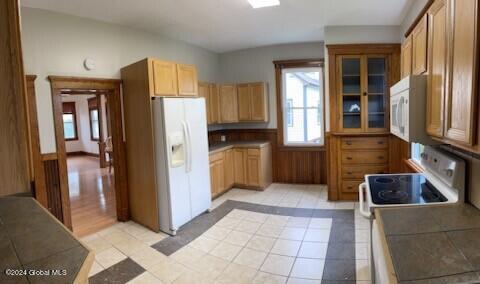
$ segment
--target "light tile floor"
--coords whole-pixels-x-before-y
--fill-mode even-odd
[[[153,232],[134,222],[118,223],[97,233],[82,238],[85,244],[95,251],[96,256],[90,277],[129,257],[146,270],[128,283],[321,283],[323,269],[319,269],[325,262],[332,220],[327,218],[306,218],[272,215],[234,209],[207,231],[190,243],[168,257],[149,246],[163,240],[168,235]],[[327,186],[317,185],[273,184],[263,192],[239,189],[233,189],[215,200],[211,207],[217,207],[228,199],[273,206],[322,209],[355,209],[355,227],[356,283],[370,284],[370,264],[369,221],[361,216],[358,211],[358,205],[354,202],[327,202]]]

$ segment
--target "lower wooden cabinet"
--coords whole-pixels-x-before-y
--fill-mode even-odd
[[[234,173],[235,175],[234,168],[234,150],[230,149],[225,151],[225,165],[224,163],[225,169],[224,173],[225,179],[225,188],[231,188],[234,184],[235,179],[234,178]]]
[[[227,149],[227,150],[210,154],[210,174],[212,197],[214,198],[223,193],[234,186],[244,188],[262,190],[269,186],[272,182],[272,160],[270,144],[266,144],[256,148],[240,147]]]
[[[384,174],[389,172],[389,144],[387,136],[341,136],[331,135],[328,140],[328,153],[330,166],[329,171],[328,183],[329,187],[329,200],[358,200],[358,189],[360,184],[364,182],[364,176],[368,174]]]
[[[222,193],[225,189],[225,156],[223,152],[219,152],[210,156],[210,171],[211,189],[212,197]]]

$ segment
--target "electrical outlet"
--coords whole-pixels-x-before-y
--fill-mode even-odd
[[[226,136],[225,135],[221,135],[221,142],[226,142]]]

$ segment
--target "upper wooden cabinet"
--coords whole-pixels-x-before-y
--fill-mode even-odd
[[[199,82],[198,85],[198,95],[199,97],[203,97],[205,100],[206,110],[207,120],[207,124],[211,124],[211,108],[209,107],[210,101],[210,84],[201,82]]]
[[[429,134],[441,139],[445,142],[476,152],[480,152],[478,144],[478,103],[477,99],[478,93],[478,16],[479,9],[477,0],[464,0],[460,1],[448,0],[436,0],[428,11],[430,35],[429,42],[430,47],[428,56],[431,71],[428,77],[427,104],[427,130]]]
[[[445,84],[446,80],[447,62],[447,0],[435,1],[428,12],[429,22],[429,48],[428,52],[429,72],[427,86],[427,96],[426,129],[428,134],[432,136],[439,137],[443,137],[444,121],[444,104],[446,88]]]
[[[401,78],[403,78],[411,74],[412,74],[412,35],[409,35],[405,40],[402,45],[401,52]]]
[[[193,65],[177,64],[178,91],[178,96],[198,96],[198,86],[197,71],[195,66]]]
[[[447,83],[448,90],[446,95],[445,132],[446,137],[462,144],[472,145],[474,142],[475,125],[479,118],[475,116],[477,110],[478,80],[478,23],[477,19],[478,7],[478,0],[468,0],[456,1],[450,0],[450,6],[453,11],[452,28],[450,56],[448,57],[451,61],[448,67],[450,77]]]
[[[238,103],[237,90],[236,85],[232,84],[225,84],[219,86],[220,108],[220,122],[225,123],[239,122],[238,115]]]
[[[337,108],[332,110],[338,114],[338,131],[352,133],[379,132],[383,132],[387,131],[389,127],[388,122],[388,101],[389,97],[388,90],[388,75],[389,55],[340,55],[336,57],[337,71],[336,77],[337,93]]]
[[[219,105],[220,103],[218,86],[215,84],[210,84],[209,101],[210,115],[211,123],[219,123],[220,121],[220,114]]]
[[[402,45],[401,54],[401,79],[409,75],[417,75],[424,74],[427,70],[427,53],[428,31],[428,18],[426,14],[414,28],[410,35],[406,37]]]
[[[427,38],[428,30],[427,28],[428,18],[426,14],[422,19],[417,25],[414,29],[412,33],[412,74],[417,75],[424,74],[427,70]]]
[[[264,122],[268,121],[268,115],[267,96],[265,83],[261,82],[256,83],[237,84],[238,102],[238,115],[239,121],[246,122]]]
[[[181,64],[174,62],[161,60],[150,58],[145,59],[122,68],[122,70],[134,71],[139,80],[148,80],[148,89],[144,91],[151,96],[169,96],[192,97],[196,97],[198,94],[198,84],[196,67],[192,65]]]
[[[173,62],[164,61],[156,60],[152,60],[153,71],[153,75],[154,95],[159,96],[176,96],[178,93],[177,64]]]

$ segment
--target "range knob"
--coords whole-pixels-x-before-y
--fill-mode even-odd
[[[428,160],[428,154],[427,154],[424,152],[420,154],[421,158],[424,160]]]
[[[451,169],[445,169],[444,172],[446,176],[450,178],[451,177],[453,176],[453,170]]]

